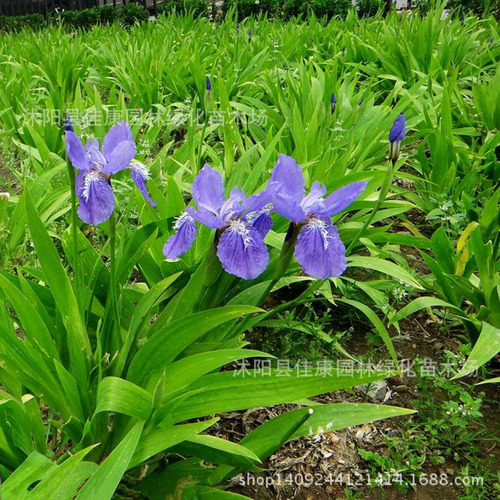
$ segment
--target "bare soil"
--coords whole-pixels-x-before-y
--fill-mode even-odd
[[[367,450],[384,455],[389,453],[383,436],[396,436],[401,432],[403,421],[413,416],[394,418],[315,436],[301,438],[283,446],[262,465],[266,472],[245,474],[233,478],[227,485],[229,490],[259,500],[275,499],[320,500],[359,498],[374,500],[382,499],[393,500],[405,499],[416,500],[455,500],[464,494],[464,488],[453,484],[441,485],[425,485],[417,484],[415,490],[405,494],[398,491],[394,485],[378,487],[368,485],[368,465],[360,455],[359,449]],[[460,343],[455,332],[445,332],[435,317],[429,317],[423,312],[401,323],[402,331],[396,340],[396,350],[402,359],[413,359],[417,356],[438,362],[442,360],[442,350],[447,349],[456,352]],[[217,436],[236,441],[264,422],[294,407],[290,405],[280,407],[256,409],[244,412],[234,412],[223,415],[214,432]],[[384,404],[413,408],[413,401],[419,397],[415,377],[392,377],[387,380],[387,390],[390,397]],[[500,407],[498,386],[493,384],[478,387],[476,391],[485,393],[481,410],[484,416],[482,421],[491,435],[500,438],[498,419]],[[353,391],[340,391],[324,395],[316,399],[323,403],[346,402],[382,402],[369,400],[364,392],[357,390]],[[459,467],[467,464],[448,461],[440,466],[424,465],[421,471],[424,475],[437,474],[446,474],[450,482],[460,475]],[[362,354],[368,352],[364,335],[360,335],[349,344],[349,353]],[[483,450],[485,454],[494,454],[500,472],[500,445],[488,442],[488,449]]]

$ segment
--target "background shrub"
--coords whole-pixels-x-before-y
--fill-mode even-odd
[[[378,11],[383,9],[385,4],[384,0],[358,0],[357,2],[358,12],[360,17],[370,17],[376,15]]]
[[[76,11],[76,19],[77,27],[86,30],[91,29],[94,25],[99,24],[100,20],[100,13],[98,8],[92,8],[90,9],[85,9],[80,11]]]
[[[120,18],[123,25],[128,26],[132,26],[138,22],[140,23],[149,21],[149,11],[142,5],[134,3],[129,3],[121,7]]]
[[[450,9],[454,9],[465,15],[466,14],[472,13],[480,16],[492,14],[497,15],[500,8],[499,6],[500,2],[497,0],[449,0],[447,6]]]
[[[41,14],[28,14],[30,15],[16,16],[0,16],[0,31],[18,31],[25,28],[29,28],[33,30],[38,30],[47,26],[46,18]]]
[[[118,20],[119,16],[119,11],[111,5],[107,5],[95,8],[99,11],[99,19],[101,24],[111,24]]]
[[[307,14],[308,2],[301,0],[289,0],[284,2],[283,1],[281,9],[283,17],[286,19],[289,19],[294,17],[298,17],[299,15],[303,15]]]
[[[256,16],[262,13],[267,13],[269,17],[276,15],[278,12],[279,4],[279,0],[259,0],[258,3],[254,0],[225,0],[223,7],[223,12],[225,13],[230,10],[230,8],[234,7],[238,14],[238,19],[243,19],[252,15]]]
[[[312,0],[310,4],[311,9],[318,18],[326,17],[330,19],[333,17],[338,16],[342,18],[346,17],[352,4],[350,0]]]
[[[57,15],[55,19],[56,22],[61,23],[66,27],[77,29],[79,26],[79,20],[78,11],[64,11]]]
[[[418,11],[421,15],[426,15],[430,9],[434,4],[433,0],[413,0],[411,3],[411,8]]]

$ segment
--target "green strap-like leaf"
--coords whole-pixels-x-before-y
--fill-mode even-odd
[[[175,451],[184,455],[200,457],[207,462],[215,464],[228,464],[234,466],[240,466],[246,468],[251,468],[260,462],[259,458],[254,452],[243,446],[214,436],[200,434],[189,438],[175,447]]]
[[[413,414],[414,410],[386,405],[382,405],[363,403],[337,403],[339,404],[317,405],[314,406],[314,412],[310,418],[299,428],[294,433],[290,438],[290,440],[296,439],[300,437],[314,435],[337,430],[383,419],[399,416]]]
[[[390,323],[392,324],[399,321],[416,312],[422,309],[430,307],[441,307],[450,309],[462,315],[462,311],[458,308],[447,302],[441,299],[434,297],[419,297],[407,305],[395,314],[391,319]]]
[[[83,459],[96,445],[87,448],[70,457],[60,465],[52,468],[42,477],[40,482],[31,492],[28,498],[31,500],[46,500],[49,498],[56,498],[59,500],[69,500],[73,498],[84,480],[88,478],[94,471],[97,466],[96,464],[87,462],[82,462]]]
[[[2,486],[1,492],[4,500],[14,499],[19,500],[26,498],[28,491],[28,487],[40,479],[50,470],[56,466],[53,462],[38,452],[33,451],[26,459],[9,477]]]
[[[482,366],[500,351],[500,329],[495,327],[483,321],[480,335],[474,347],[465,364],[459,372],[451,379],[455,379],[463,377],[473,372]]]
[[[142,388],[126,380],[115,377],[106,377],[100,383],[98,387],[96,413],[104,411],[112,411],[147,420],[149,417],[153,408],[153,399],[152,395]]]
[[[393,277],[417,289],[422,289],[422,287],[414,277],[407,271],[401,267],[389,261],[374,257],[356,256],[349,257],[348,267],[359,267],[373,270]]]
[[[199,379],[191,386],[190,390],[204,389],[186,400],[173,412],[174,421],[181,421],[227,411],[232,411],[291,402],[332,391],[361,385],[385,378],[391,374],[378,371],[341,370],[332,365],[331,370],[326,370],[320,374],[315,374],[313,369],[307,368],[284,370],[272,369],[256,370],[243,368],[239,371],[229,371],[208,375]]]
[[[349,299],[336,299],[337,301],[346,303],[356,308],[362,312],[372,323],[382,338],[388,349],[393,361],[396,367],[399,363],[398,358],[390,336],[382,321],[380,319],[371,308],[361,302]]]
[[[37,254],[49,286],[61,315],[67,331],[67,343],[73,372],[83,398],[88,393],[87,380],[87,371],[85,355],[90,356],[92,351],[87,333],[75,296],[66,272],[62,265],[56,249],[41,221],[32,203],[28,192],[26,192],[25,202],[27,219]]]
[[[226,322],[248,314],[262,311],[256,308],[246,306],[229,306],[196,313],[174,321],[158,330],[143,346],[134,357],[127,375],[127,379],[141,385],[154,373],[162,372],[182,351],[198,338],[209,331]]]
[[[111,499],[116,489],[127,469],[141,437],[142,431],[144,426],[144,422],[138,422],[91,477],[81,490],[78,496],[78,500],[106,500]]]
[[[206,421],[189,424],[179,425],[157,429],[143,436],[136,450],[130,463],[130,467],[137,466],[147,459],[172,447],[191,437],[200,433],[215,423],[219,419],[215,418]]]

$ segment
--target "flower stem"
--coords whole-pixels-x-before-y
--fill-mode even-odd
[[[77,212],[76,189],[76,180],[75,171],[68,158],[67,161],[68,172],[70,183],[72,217],[72,234],[73,256],[73,269],[75,280],[75,295],[80,311],[81,305],[81,281],[78,246],[78,219]]]
[[[280,259],[276,270],[275,275],[261,295],[259,301],[254,305],[259,306],[263,304],[267,296],[270,294],[274,287],[284,275],[288,267],[293,255],[300,228],[298,224],[291,222],[280,254]],[[251,316],[246,316],[242,321],[238,328],[244,331],[244,329],[251,319]]]
[[[359,240],[372,221],[382,204],[385,200],[389,190],[392,183],[394,172],[394,167],[393,163],[389,160],[385,177],[380,190],[379,196],[375,205],[375,206],[364,223],[361,229],[357,233],[354,238],[349,245],[347,249],[346,253],[348,256],[350,252]]]
[[[118,348],[120,340],[120,327],[118,306],[117,293],[116,266],[116,220],[115,213],[114,211],[109,220],[110,224],[110,296],[112,311],[114,318],[112,330],[113,333],[111,339],[111,352],[114,354]]]
[[[205,135],[209,120],[208,115],[209,110],[211,106],[211,94],[207,92],[205,93],[204,110],[204,123],[202,128],[199,147],[197,160],[195,168],[197,174],[201,168],[201,161],[203,146]]]

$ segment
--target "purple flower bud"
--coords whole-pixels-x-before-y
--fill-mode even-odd
[[[72,122],[69,113],[67,113],[66,116],[64,123],[64,128],[65,132],[74,132],[74,130]]]
[[[331,113],[333,114],[335,111],[337,102],[338,102],[336,97],[334,93],[332,93],[331,98]]]
[[[239,30],[241,25],[240,26],[240,22],[238,22],[237,25],[237,30]]]
[[[406,135],[406,126],[405,117],[402,112],[397,118],[394,123],[391,129],[389,134],[390,150],[389,159],[394,163],[398,160],[400,151],[400,146]]]
[[[358,107],[361,107],[364,103],[365,99],[364,98],[362,99],[361,100],[358,105]]]
[[[253,33],[252,28],[250,28],[248,34],[249,38],[249,42],[251,42]]]
[[[211,80],[209,76],[207,76],[206,79],[206,90],[209,92],[211,92],[212,88],[212,85]]]

